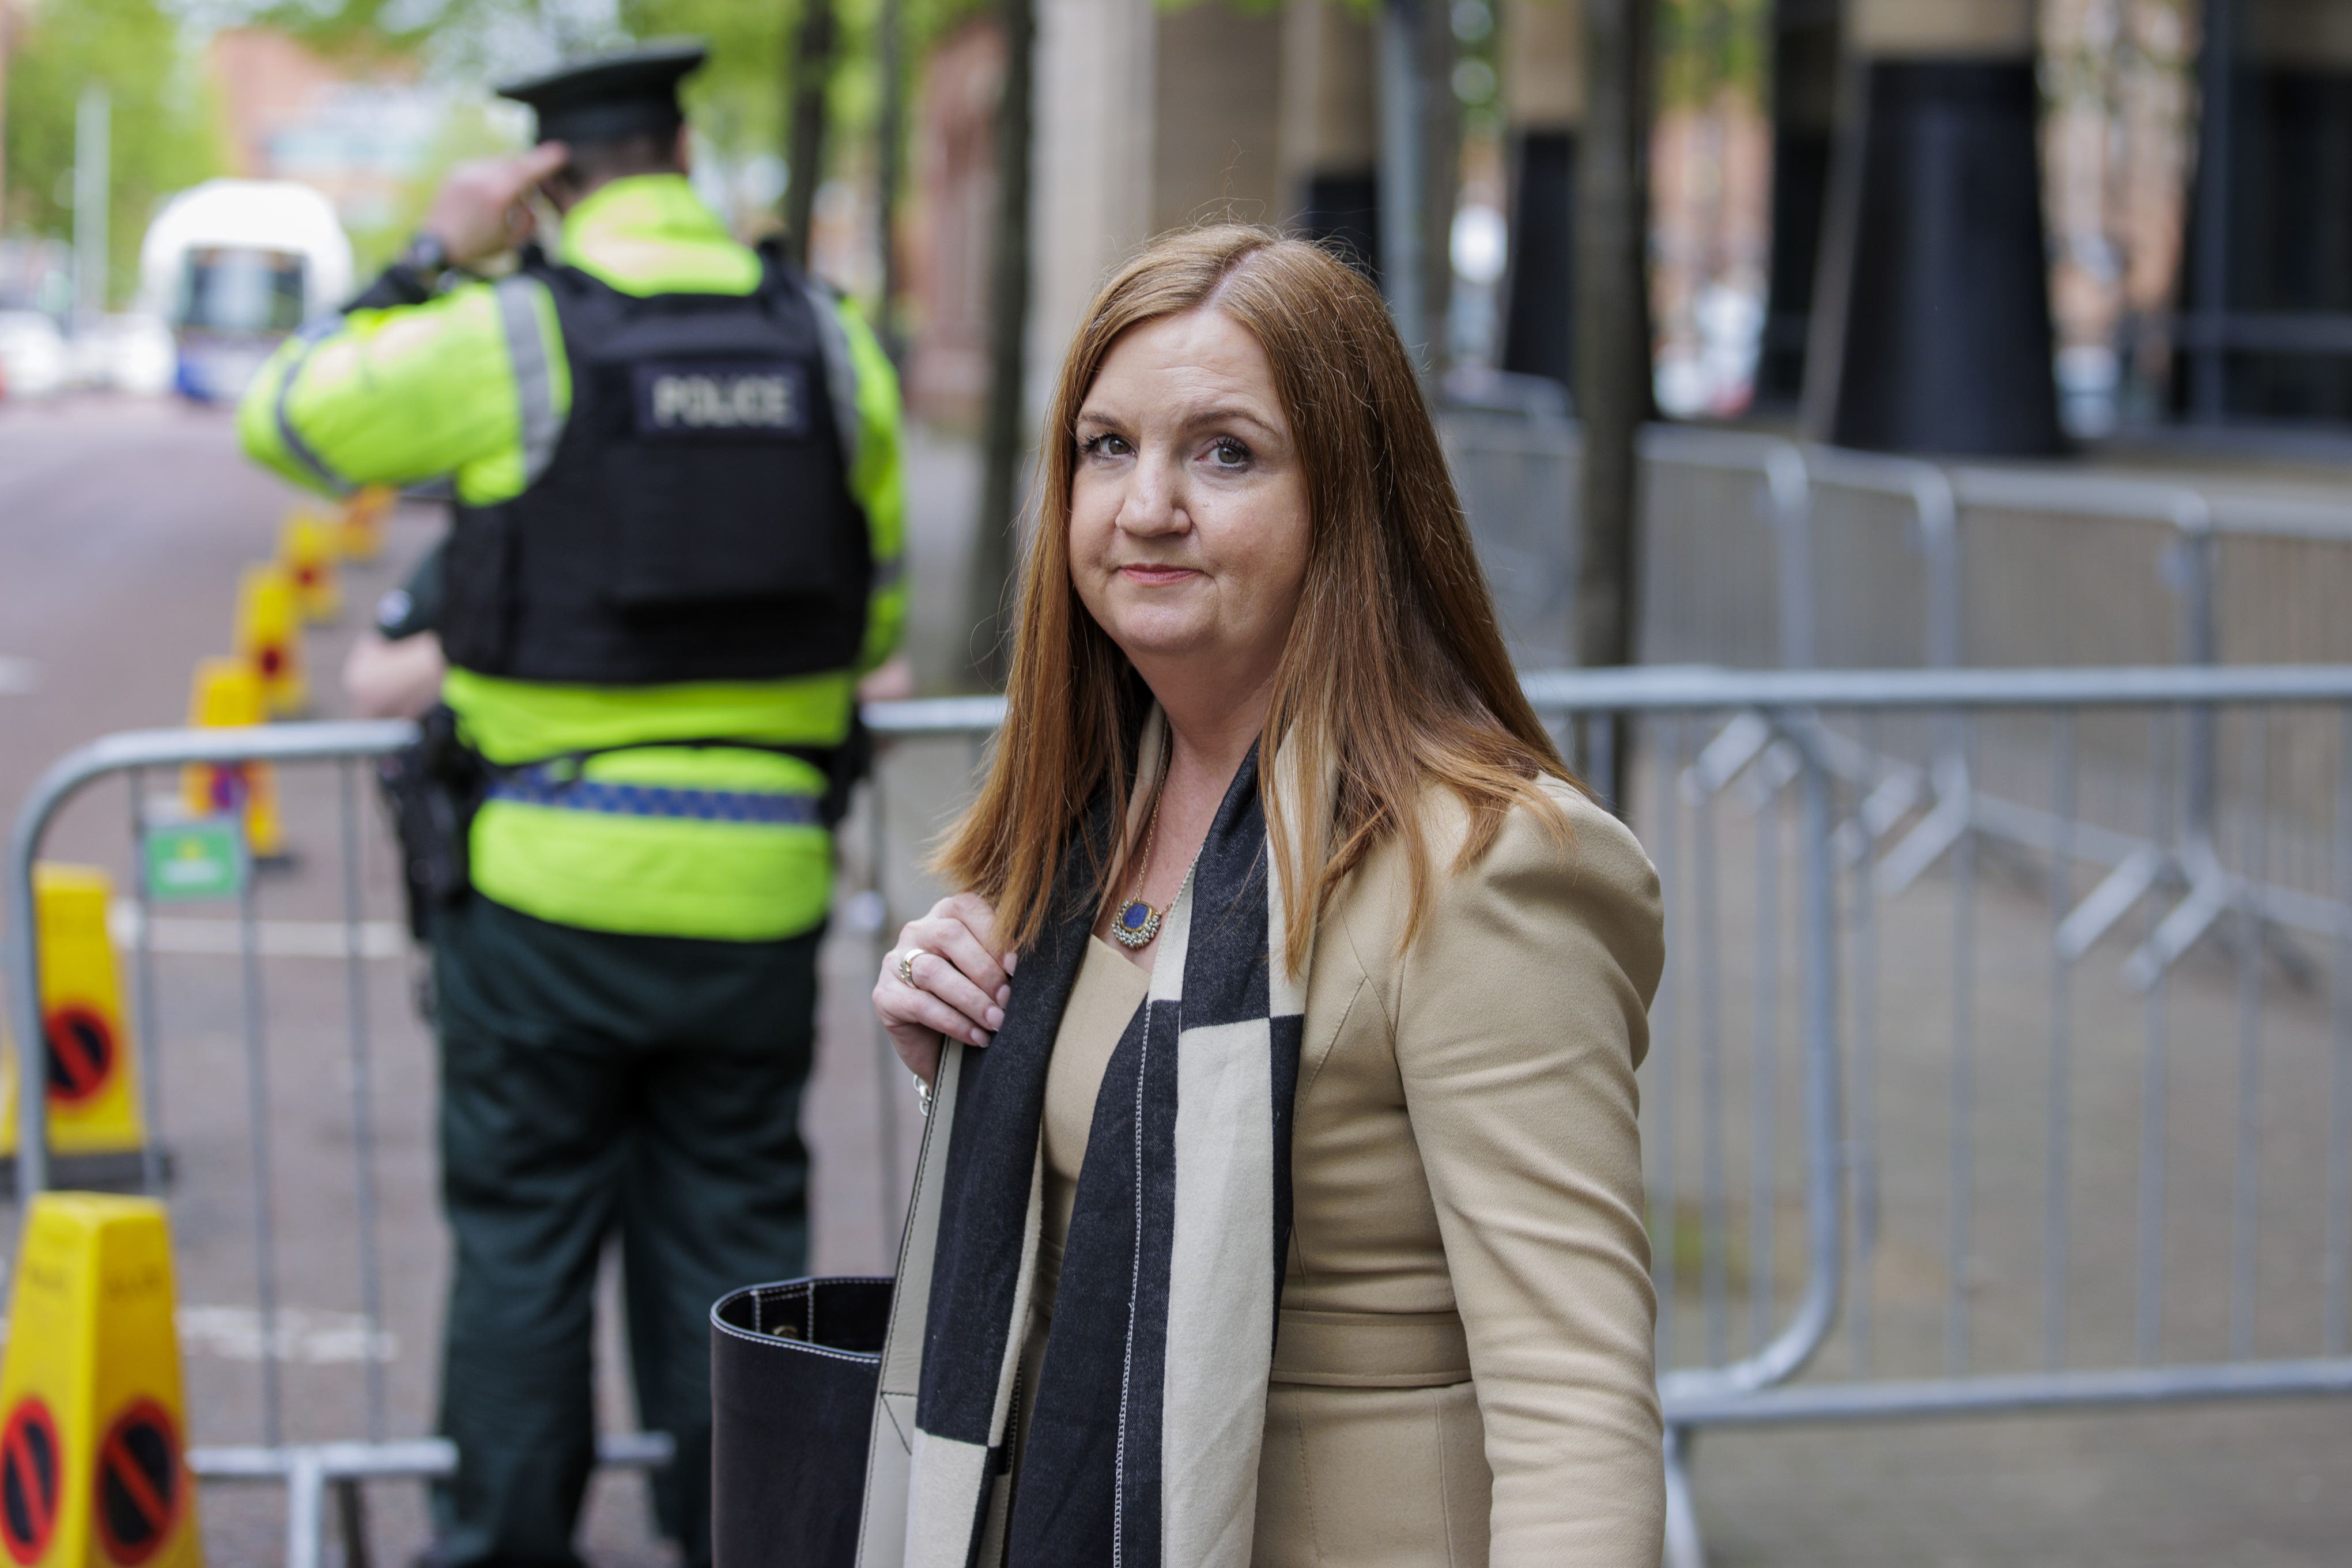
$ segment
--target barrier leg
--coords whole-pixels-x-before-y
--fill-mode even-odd
[[[366,1524],[365,1497],[357,1478],[342,1477],[333,1482],[343,1557],[342,1568],[369,1568],[370,1559]]]
[[[1663,1568],[1705,1568],[1705,1552],[1690,1491],[1687,1465],[1693,1434],[1688,1428],[1670,1427],[1666,1429],[1664,1448],[1665,1525]]]
[[[321,1568],[324,1501],[326,1480],[323,1459],[316,1449],[305,1448],[290,1451],[288,1477],[286,1568]]]

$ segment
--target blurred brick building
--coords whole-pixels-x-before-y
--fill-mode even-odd
[[[348,228],[375,229],[395,220],[409,182],[421,171],[443,126],[448,105],[445,96],[417,80],[413,65],[389,64],[358,70],[323,58],[292,37],[263,28],[232,28],[216,35],[206,53],[205,68],[223,122],[232,174],[246,178],[298,180],[326,193]]]

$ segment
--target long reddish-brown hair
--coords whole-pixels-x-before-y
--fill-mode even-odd
[[[1020,597],[1003,727],[979,796],[944,839],[935,867],[949,882],[988,898],[1007,946],[1025,949],[1043,929],[1066,854],[1087,853],[1102,896],[1120,882],[1131,846],[1075,848],[1076,829],[1097,792],[1124,784],[1149,693],[1123,653],[1081,603],[1071,577],[1068,534],[1079,409],[1112,345],[1136,325],[1208,307],[1246,329],[1265,351],[1305,472],[1312,530],[1302,594],[1276,677],[1259,749],[1270,851],[1291,891],[1284,947],[1294,971],[1305,961],[1318,919],[1346,876],[1387,837],[1400,834],[1410,850],[1409,942],[1423,916],[1431,866],[1422,824],[1427,787],[1442,783],[1462,800],[1471,821],[1455,868],[1482,857],[1513,804],[1528,804],[1565,845],[1567,818],[1536,781],[1569,771],[1517,684],[1423,392],[1381,297],[1365,277],[1318,246],[1257,227],[1228,225],[1170,233],[1145,246],[1098,292],[1066,357],[1045,425],[1042,502]],[[1299,779],[1334,781],[1329,820],[1287,821],[1273,791],[1276,745],[1295,750]]]

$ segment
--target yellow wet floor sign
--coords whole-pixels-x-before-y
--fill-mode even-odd
[[[394,499],[394,493],[387,486],[378,485],[362,487],[345,503],[340,517],[336,542],[341,555],[347,559],[365,561],[373,560],[381,549],[383,525]]]
[[[0,1550],[20,1568],[198,1568],[202,1561],[194,1487],[185,1457],[185,1427],[167,1223],[161,1205],[151,1199],[48,1192],[31,1205],[12,1291],[5,1366],[0,1366]]]
[[[131,1152],[143,1146],[137,1058],[126,1012],[119,967],[106,922],[112,884],[104,871],[96,867],[42,862],[34,869],[42,1009],[48,1046],[45,1071],[50,1146],[58,1155]],[[11,1051],[0,1097],[0,1154],[13,1153],[16,1140],[16,1052]]]
[[[191,817],[242,814],[248,849],[257,859],[274,860],[286,852],[274,768],[264,761],[228,764],[189,764],[182,768],[182,801]],[[268,717],[261,678],[249,659],[215,657],[199,660],[193,680],[187,725],[198,728],[250,727],[265,723]]]
[[[299,605],[294,583],[275,562],[248,566],[241,576],[236,613],[235,643],[236,653],[249,663],[260,683],[265,707],[271,716],[294,717],[307,706],[307,689],[302,666]]]
[[[336,571],[337,522],[304,507],[291,514],[281,528],[278,564],[291,583],[301,619],[312,624],[331,623],[341,613],[341,597]]]

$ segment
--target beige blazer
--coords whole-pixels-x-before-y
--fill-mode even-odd
[[[1410,885],[1401,847],[1381,849],[1353,875],[1319,929],[1312,958],[1293,1145],[1294,1228],[1261,1454],[1254,1568],[1655,1568],[1662,1552],[1664,1490],[1634,1079],[1664,952],[1658,879],[1630,831],[1578,793],[1555,785],[1574,836],[1562,850],[1527,810],[1515,811],[1481,862],[1449,875],[1465,818],[1448,792],[1431,797],[1433,873],[1423,930],[1400,956]],[[938,1211],[939,1123],[929,1130],[883,1372],[859,1562],[883,1568],[910,1558],[905,1470]],[[951,1049],[941,1071],[952,1081],[961,1052]]]
[[[1563,852],[1528,810],[1515,811],[1480,864],[1448,876],[1465,819],[1449,792],[1433,792],[1433,877],[1421,935],[1399,957],[1410,890],[1403,850],[1391,843],[1361,866],[1319,930],[1310,971],[1293,1150],[1294,1228],[1262,1456],[1255,1561],[1259,1568],[1316,1563],[1508,1568],[1654,1568],[1662,1548],[1664,1487],[1634,1079],[1664,955],[1656,873],[1625,826],[1564,785],[1552,789],[1574,831]]]

